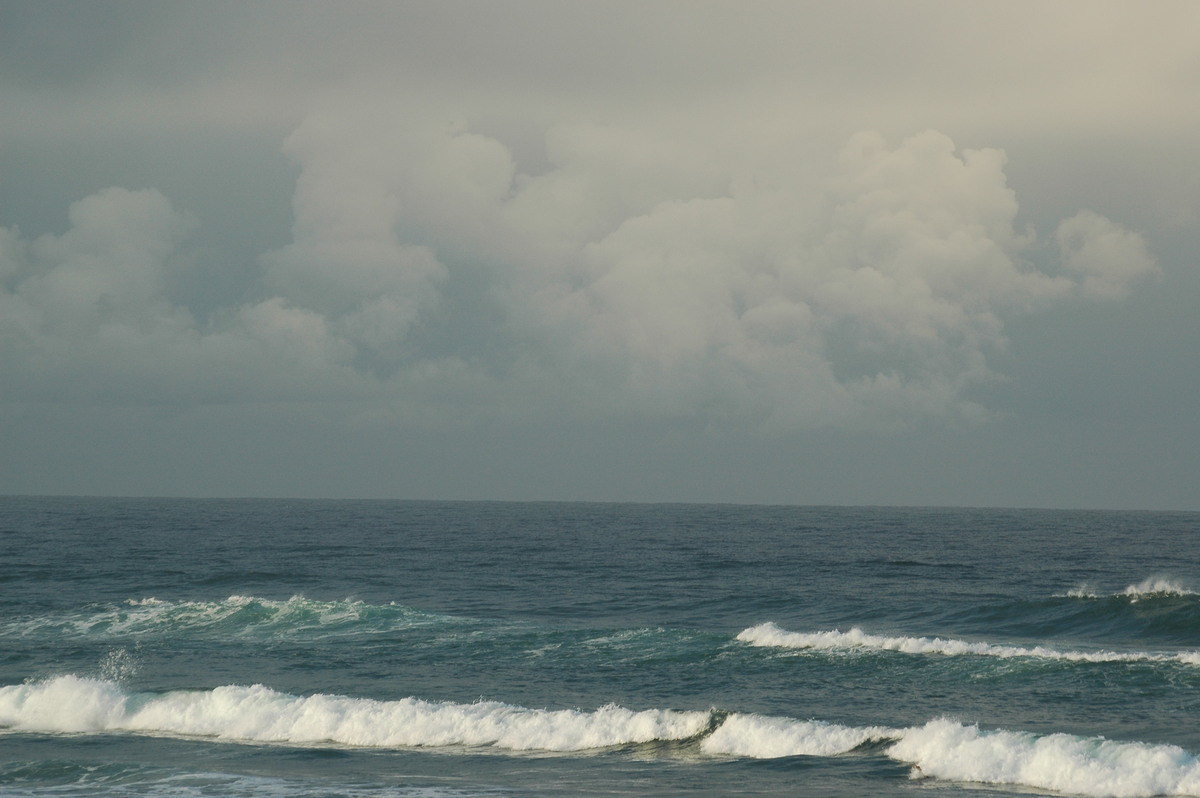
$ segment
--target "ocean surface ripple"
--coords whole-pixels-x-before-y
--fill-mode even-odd
[[[134,500],[11,498],[0,501],[5,590],[0,595],[0,794],[22,796],[394,796],[431,798],[512,795],[908,795],[920,788],[946,795],[1200,796],[1200,518],[1197,514],[642,505]]]

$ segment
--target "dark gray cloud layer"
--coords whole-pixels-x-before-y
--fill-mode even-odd
[[[1184,395],[1196,393],[1198,173],[1188,156],[1200,123],[1200,75],[1191,4],[872,4],[593,4],[84,4],[8,4],[5,8],[0,161],[0,492],[378,496],[1194,507],[1200,429]]]

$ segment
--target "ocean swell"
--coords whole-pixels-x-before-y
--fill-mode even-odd
[[[114,682],[66,675],[35,683],[0,687],[0,725],[16,730],[46,732],[98,732],[115,731],[210,737],[235,741],[289,743],[332,743],[365,747],[488,746],[512,750],[576,751],[660,740],[687,739],[706,730],[712,713],[659,710],[634,711],[611,704],[590,712],[574,710],[534,710],[493,701],[472,703],[430,702],[415,698],[387,701],[318,694],[302,697],[281,693],[264,686],[223,686],[205,691],[176,691],[163,694],[127,694]]]
[[[766,759],[801,756],[850,756],[867,743],[886,744],[865,753],[912,765],[911,776],[969,783],[1020,786],[1099,798],[1148,798],[1152,796],[1200,796],[1200,759],[1178,746],[1117,741],[1059,733],[1042,735],[1000,729],[988,730],[940,718],[915,727],[847,726],[822,721],[714,711],[632,710],[609,704],[593,711],[532,709],[493,701],[472,703],[432,702],[415,698],[387,701],[331,695],[293,696],[259,685],[154,694],[124,692],[115,682],[65,675],[39,682],[0,687],[0,726],[11,731],[50,733],[128,732],[162,736],[200,736],[247,743],[327,744],[369,747],[487,747],[512,751],[574,752],[672,740],[696,746],[706,755]]]
[[[1164,576],[1151,576],[1136,584],[1130,584],[1120,591],[1111,595],[1115,598],[1127,598],[1131,604],[1146,599],[1192,597],[1200,594],[1185,587],[1173,578]],[[1097,599],[1102,598],[1090,585],[1082,585],[1068,591],[1063,597],[1079,599]]]
[[[889,739],[898,736],[902,732],[882,727],[850,727],[817,720],[800,721],[788,718],[768,717],[755,714],[732,714],[701,742],[701,748],[705,753],[763,759],[797,756],[832,756],[849,752],[869,741]]]
[[[977,656],[1001,658],[1021,657],[1078,662],[1108,663],[1115,662],[1176,662],[1191,665],[1200,664],[1200,652],[1191,651],[1174,653],[1065,650],[1044,646],[1017,646],[939,637],[889,636],[868,633],[857,627],[844,631],[793,632],[783,629],[771,621],[745,629],[737,635],[737,640],[754,646],[793,649],[828,650],[865,650],[888,651],[914,655]]]
[[[1200,759],[1176,746],[1114,741],[1063,734],[1039,735],[1002,730],[988,731],[940,718],[921,727],[906,730],[901,738],[886,751],[889,757],[914,764],[913,776],[1002,785],[1017,785],[1099,798],[1148,798],[1152,796],[1194,796],[1200,794]]]
[[[10,620],[0,625],[0,633],[11,635],[52,634],[60,638],[97,637],[171,637],[176,635],[265,638],[297,637],[307,639],[352,635],[387,633],[436,624],[467,622],[461,619],[425,612],[398,604],[372,605],[358,600],[320,601],[297,595],[283,601],[244,595],[233,595],[217,601],[166,601],[151,597],[128,600],[120,604],[97,606],[83,612]]]

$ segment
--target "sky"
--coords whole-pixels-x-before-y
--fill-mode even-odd
[[[1200,510],[1200,5],[1190,0],[731,2],[649,0],[476,2],[0,0],[0,494],[549,500]]]

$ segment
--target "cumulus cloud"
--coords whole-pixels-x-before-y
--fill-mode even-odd
[[[69,210],[70,231],[61,236],[45,236],[35,241],[30,249],[35,272],[21,282],[20,293],[41,314],[41,324],[50,331],[69,327],[93,332],[107,324],[141,322],[152,327],[173,313],[161,301],[164,263],[193,224],[189,218],[174,211],[167,200],[157,190],[131,191],[113,188],[74,203]]]
[[[1082,212],[1057,227],[1062,273],[1039,270],[1026,257],[1035,237],[1014,227],[1018,209],[1000,149],[961,150],[944,134],[928,130],[892,146],[877,133],[858,133],[829,158],[823,179],[804,182],[769,173],[745,174],[744,165],[698,138],[683,141],[649,129],[567,125],[548,130],[545,171],[521,175],[507,146],[462,124],[441,124],[359,104],[312,115],[285,143],[301,171],[295,191],[293,241],[261,257],[263,299],[219,312],[202,325],[165,297],[164,278],[194,223],[157,192],[110,189],[72,205],[68,233],[26,241],[16,231],[0,229],[0,334],[7,388],[61,385],[81,375],[130,401],[168,395],[175,401],[365,397],[402,406],[453,406],[466,417],[506,412],[683,417],[773,429],[895,425],[926,417],[975,420],[987,412],[967,398],[971,387],[993,376],[987,360],[1004,342],[1005,321],[1073,296],[1117,299],[1156,268],[1141,237],[1094,213]],[[457,352],[431,345],[431,336],[468,328]],[[757,163],[783,162],[790,153],[780,152]]]
[[[67,403],[99,399],[138,404],[220,401],[270,395],[284,385],[291,394],[311,383],[314,370],[327,370],[352,354],[350,348],[330,333],[322,316],[291,308],[279,297],[233,310],[203,329],[186,309],[167,300],[164,290],[167,274],[196,220],[176,210],[159,191],[110,188],[72,204],[69,213],[70,229],[62,235],[46,235],[26,243],[14,229],[0,233],[0,274],[5,275],[0,302],[0,380],[6,397],[21,400],[37,398]]]
[[[326,317],[340,336],[378,354],[402,343],[412,325],[436,306],[447,271],[428,247],[402,243],[398,235],[403,220],[416,217],[422,207],[421,168],[431,168],[424,162],[400,162],[385,150],[406,150],[404,139],[385,141],[359,136],[352,146],[342,146],[350,139],[337,119],[324,118],[307,122],[288,139],[284,148],[303,168],[292,202],[295,216],[293,241],[283,249],[262,256],[269,286],[293,303]],[[469,178],[487,170],[486,158],[473,157],[468,145],[455,147],[452,139],[447,151],[431,156],[468,174],[455,186],[448,183],[459,175],[440,169],[448,184],[441,188],[459,201],[476,185]]]
[[[1055,236],[1063,265],[1068,272],[1076,278],[1083,293],[1090,297],[1102,299],[1117,299],[1125,297],[1137,281],[1156,273],[1158,269],[1141,236],[1125,229],[1102,216],[1090,211],[1082,211],[1058,225]]]
[[[190,314],[164,300],[162,289],[166,265],[177,244],[195,224],[189,217],[175,212],[160,192],[108,189],[73,204],[69,210],[70,230],[61,236],[45,235],[32,242],[22,241],[15,230],[5,231],[0,272],[5,277],[0,299],[0,352],[6,392],[46,390],[59,399],[70,400],[69,377],[79,372],[139,370],[146,352],[163,346],[168,357],[175,347],[171,339],[193,325]]]
[[[577,243],[553,269],[533,272],[516,268],[501,275],[511,317],[538,329],[558,372],[587,385],[596,374],[604,379],[582,403],[660,413],[747,417],[772,426],[795,427],[891,424],[927,415],[978,418],[984,411],[963,397],[968,387],[991,376],[986,356],[1003,342],[1004,317],[1041,307],[1081,290],[1093,294],[1087,283],[1036,271],[1021,255],[1033,240],[1013,229],[1018,203],[1004,176],[1004,154],[998,150],[958,151],[947,136],[931,130],[891,147],[876,133],[856,134],[842,150],[824,186],[790,186],[782,191],[765,180],[732,182],[723,197],[663,198],[648,208],[633,208],[613,229]],[[528,182],[529,190],[559,177],[553,173]],[[1135,266],[1121,276],[1137,277]]]

